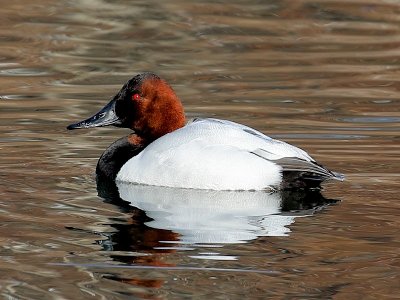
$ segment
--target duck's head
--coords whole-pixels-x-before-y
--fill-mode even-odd
[[[185,122],[184,110],[180,101],[171,87],[163,80],[153,73],[146,72],[138,75],[129,80],[107,105],[97,113],[90,118],[68,126],[69,130],[75,129],[96,127],[112,125],[119,127],[125,127],[131,129],[141,138],[149,142],[177,129],[184,126]]]

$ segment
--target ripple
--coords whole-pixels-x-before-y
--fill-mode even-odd
[[[340,120],[344,122],[357,123],[396,123],[400,122],[400,117],[381,116],[373,117],[375,116],[363,117],[354,116],[352,117],[339,118]]]
[[[10,94],[6,95],[0,95],[0,100],[21,100],[34,99],[38,99],[43,98],[43,95],[36,95],[28,94],[30,95],[14,94]]]
[[[269,270],[251,269],[245,269],[223,268],[201,267],[180,266],[162,267],[158,266],[136,265],[127,265],[105,264],[83,264],[75,263],[77,264],[71,263],[49,263],[49,265],[57,266],[78,267],[90,268],[123,269],[150,270],[181,271],[189,270],[194,271],[200,271],[219,272],[250,273],[273,274],[278,274],[281,272]]]
[[[14,69],[10,69],[0,70],[0,76],[43,76],[50,75],[51,73],[42,69],[28,68],[16,68]]]

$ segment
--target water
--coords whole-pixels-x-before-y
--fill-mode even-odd
[[[2,1],[0,13],[0,181],[0,283],[2,299],[173,299],[192,298],[203,299],[268,298],[375,299],[396,298],[399,294],[399,129],[400,110],[399,83],[399,22],[400,4],[396,1],[214,1],[102,1],[98,0],[66,1]],[[221,193],[121,187],[121,195],[111,188],[96,185],[94,174],[97,159],[110,143],[129,132],[125,129],[107,128],[66,132],[65,125],[89,116],[103,106],[131,75],[147,70],[154,71],[169,81],[183,101],[188,116],[225,118],[245,124],[306,149],[312,156],[332,169],[346,174],[347,182],[326,184],[322,195],[243,193]]]

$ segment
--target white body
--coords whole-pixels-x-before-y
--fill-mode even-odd
[[[117,175],[117,181],[159,186],[186,188],[220,190],[260,190],[277,187],[282,182],[282,167],[273,161],[287,157],[294,157],[306,162],[315,162],[305,151],[281,141],[275,140],[251,128],[229,121],[214,119],[198,119],[179,129],[159,138],[146,147],[143,151],[125,163]]]

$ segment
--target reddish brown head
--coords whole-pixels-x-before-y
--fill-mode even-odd
[[[86,128],[111,125],[130,128],[135,132],[138,137],[148,143],[166,134],[184,126],[185,122],[184,110],[180,101],[171,87],[163,80],[153,73],[144,73],[134,77],[128,81],[111,101],[100,111],[89,119],[68,126],[68,129]]]

